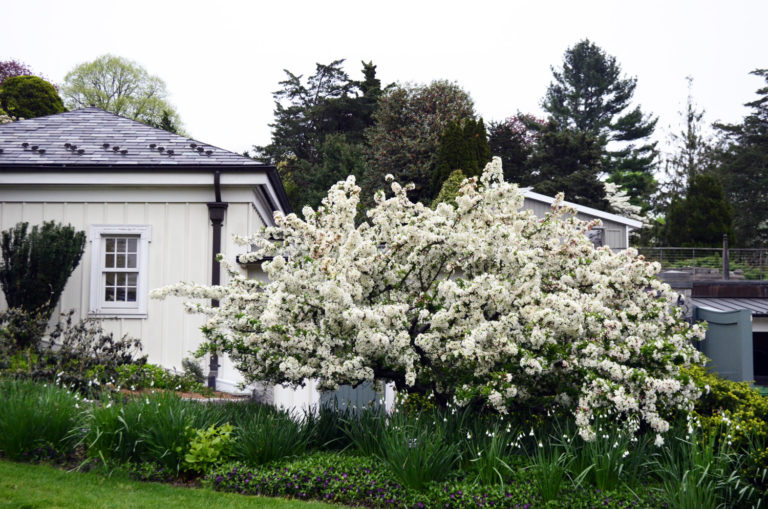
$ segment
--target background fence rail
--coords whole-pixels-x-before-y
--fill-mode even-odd
[[[646,259],[660,262],[664,271],[678,271],[682,273],[689,273],[692,279],[724,279],[724,257],[727,261],[729,269],[728,279],[764,280],[768,279],[768,249],[720,248],[651,247],[636,248]]]

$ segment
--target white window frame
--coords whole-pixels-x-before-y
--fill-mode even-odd
[[[149,244],[151,240],[151,225],[109,225],[97,224],[90,227],[89,238],[91,245],[90,309],[88,315],[96,317],[147,318]],[[104,298],[105,285],[104,274],[107,270],[104,266],[104,238],[112,235],[137,237],[138,241],[137,272],[138,270],[137,284],[136,303],[119,302],[115,303],[106,302]]]

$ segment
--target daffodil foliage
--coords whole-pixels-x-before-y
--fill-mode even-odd
[[[516,185],[504,182],[500,160],[496,157],[479,177],[465,180],[453,206],[443,203],[434,210],[408,199],[410,187],[391,182],[391,195],[379,192],[365,222],[355,225],[360,190],[353,177],[334,185],[318,210],[304,208],[303,216],[275,214],[276,226],[241,241],[253,249],[240,259],[261,260],[270,282],[250,281],[231,265],[227,286],[208,288],[182,283],[156,291],[156,297],[169,294],[218,299],[219,308],[189,303],[189,309],[209,314],[208,337],[214,347],[229,354],[249,380],[299,384],[314,378],[326,389],[375,380],[393,381],[398,390],[432,394],[438,402],[483,403],[504,414],[522,406],[559,405],[574,413],[584,439],[594,439],[591,423],[597,413],[612,415],[636,429],[643,422],[658,432],[666,432],[668,411],[690,409],[698,394],[695,386],[682,375],[680,369],[704,361],[691,342],[703,338],[703,328],[687,324],[675,303],[678,296],[655,276],[661,268],[630,249],[619,252],[594,247],[584,233],[600,223],[579,221],[559,196],[544,219],[523,208],[523,196]]]

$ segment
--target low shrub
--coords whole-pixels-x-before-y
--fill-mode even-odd
[[[195,429],[189,445],[188,450],[184,457],[184,470],[193,472],[202,473],[214,465],[219,464],[231,458],[233,439],[232,435],[233,427],[228,423],[221,426],[212,425],[206,429]]]
[[[519,469],[506,479],[504,485],[485,486],[459,479],[425,485],[423,490],[413,490],[401,485],[388,469],[374,458],[348,455],[336,452],[318,452],[286,464],[264,466],[254,468],[237,463],[216,468],[205,477],[205,484],[216,490],[255,495],[278,496],[302,499],[315,499],[333,503],[368,507],[451,508],[506,507],[529,508],[542,505],[542,499],[536,489],[530,471]],[[605,491],[577,487],[562,491],[556,507],[589,508],[599,507],[616,508],[657,508],[663,505],[656,492],[646,487],[635,490],[624,489]]]
[[[77,442],[82,413],[78,396],[67,390],[53,385],[40,385],[29,381],[0,379],[0,451],[9,459],[20,460],[38,456],[64,456],[72,453]]]
[[[292,462],[269,466],[252,467],[241,464],[234,464],[214,469],[206,478],[206,483],[216,490],[256,495],[285,496],[301,499],[316,499],[339,504],[383,506],[388,505],[402,506],[407,494],[386,469],[369,457],[356,457],[333,452],[317,452]]]

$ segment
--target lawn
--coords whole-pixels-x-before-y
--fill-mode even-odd
[[[153,507],[194,509],[229,508],[291,509],[319,509],[340,507],[327,504],[258,497],[216,492],[208,489],[193,489],[154,483],[147,483],[130,480],[124,475],[116,474],[109,477],[96,473],[67,472],[49,466],[21,464],[0,460],[0,508],[54,509],[77,508],[140,508]]]

